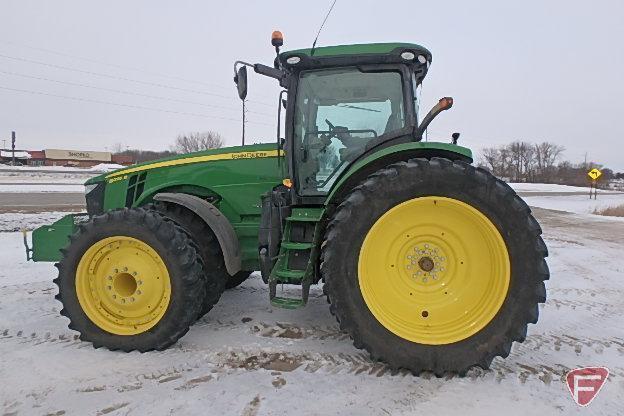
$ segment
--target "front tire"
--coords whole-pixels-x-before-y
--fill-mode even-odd
[[[88,222],[80,225],[76,234],[72,235],[70,245],[63,251],[63,258],[57,265],[59,276],[54,281],[60,290],[56,298],[64,305],[60,313],[70,319],[69,328],[79,332],[81,340],[92,342],[94,347],[104,346],[112,350],[133,351],[163,350],[173,344],[187,332],[199,313],[205,294],[204,276],[202,262],[184,231],[171,221],[157,213],[141,209],[122,209],[91,218]]]
[[[373,174],[347,196],[330,219],[322,252],[321,271],[333,312],[344,330],[350,334],[356,347],[368,350],[373,359],[385,360],[393,369],[406,368],[417,374],[423,371],[431,371],[438,375],[449,373],[463,374],[474,365],[487,369],[495,356],[508,356],[513,341],[524,341],[528,323],[536,323],[538,316],[538,303],[545,301],[544,280],[550,276],[545,261],[547,249],[540,236],[541,230],[527,206],[510,187],[487,172],[465,163],[436,158],[429,160],[417,159],[392,165]]]

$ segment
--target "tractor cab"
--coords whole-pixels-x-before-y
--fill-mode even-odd
[[[354,162],[385,147],[403,143],[420,141],[427,123],[419,123],[417,89],[424,79],[432,59],[431,53],[420,45],[408,43],[380,43],[334,46],[278,52],[283,42],[280,32],[273,34],[272,42],[278,53],[272,68],[258,63],[254,65],[239,61],[235,64],[235,78],[242,100],[246,98],[247,84],[246,67],[253,67],[255,72],[278,79],[284,90],[280,97],[281,105],[283,93],[287,95],[285,117],[286,138],[282,140],[278,125],[277,144],[285,150],[288,161],[288,175],[295,189],[293,197],[296,203],[323,203],[336,181]],[[453,101],[447,98],[442,104],[438,112],[451,107]]]

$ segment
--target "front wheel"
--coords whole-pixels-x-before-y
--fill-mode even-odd
[[[356,346],[367,349],[375,359],[382,359],[395,368],[407,368],[414,372],[432,371],[438,375],[449,373],[463,374],[472,366],[488,367],[494,357],[508,355],[513,341],[524,341],[527,323],[536,323],[538,315],[538,303],[545,301],[544,280],[550,276],[544,259],[547,250],[540,236],[541,230],[527,206],[511,188],[488,173],[464,163],[435,158],[431,160],[418,159],[392,165],[373,174],[351,192],[337,209],[330,222],[322,255],[321,270],[332,309],[344,330],[350,333]]]
[[[123,209],[98,216],[79,226],[79,231],[71,237],[71,243],[63,252],[63,258],[57,265],[60,274],[54,281],[60,290],[56,298],[64,305],[60,313],[70,319],[69,327],[79,332],[82,340],[92,342],[94,347],[104,346],[114,350],[133,351],[161,350],[173,344],[186,333],[200,311],[205,294],[204,272],[202,262],[186,234],[179,226],[158,213],[141,209]]]

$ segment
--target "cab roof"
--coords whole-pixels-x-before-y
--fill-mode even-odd
[[[359,44],[339,45],[318,47],[314,49],[313,56],[321,57],[345,55],[366,54],[389,54],[398,49],[409,50],[414,50],[420,52],[425,55],[431,57],[431,52],[421,45],[410,43],[406,43],[392,42],[390,43],[375,43]],[[299,49],[285,52],[281,54],[290,56],[297,55],[303,55],[312,56],[312,48],[306,49]]]
[[[400,56],[404,52],[412,52],[415,58],[413,63],[418,64],[417,57],[422,55],[426,58],[427,66],[431,63],[432,55],[430,51],[421,45],[409,43],[392,42],[394,43],[376,43],[341,45],[317,47],[313,50],[310,48],[287,51],[280,54],[279,58],[283,66],[293,70],[315,67],[338,66],[354,64],[372,64],[395,63],[404,63],[407,61]],[[288,58],[297,57],[301,60],[294,64],[288,62]]]

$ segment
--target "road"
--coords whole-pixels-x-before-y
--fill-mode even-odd
[[[271,308],[266,287],[257,275],[224,295],[215,309],[198,321],[178,343],[166,351],[127,354],[94,348],[76,338],[77,334],[67,328],[67,320],[59,315],[60,304],[54,300],[56,271],[50,263],[25,263],[20,233],[0,233],[0,329],[0,414],[129,415],[214,414],[260,415],[273,414],[337,414],[396,415],[423,414],[499,415],[503,409],[505,415],[598,414],[610,415],[621,414],[624,401],[624,256],[624,221],[535,208],[548,247],[551,278],[547,283],[548,301],[540,307],[540,322],[530,325],[526,342],[514,345],[509,357],[495,359],[490,370],[472,369],[466,378],[436,378],[427,373],[418,378],[406,373],[391,374],[383,364],[372,361],[363,351],[356,349],[331,316],[320,286],[312,287],[308,306],[292,311]],[[612,372],[597,398],[585,409],[573,403],[564,380],[568,370],[582,366],[607,366]],[[293,296],[298,291],[285,289]]]
[[[77,211],[85,208],[85,203],[84,194],[80,193],[51,192],[29,193],[20,193],[2,192],[0,195],[0,213],[19,212],[34,213],[52,211]]]

